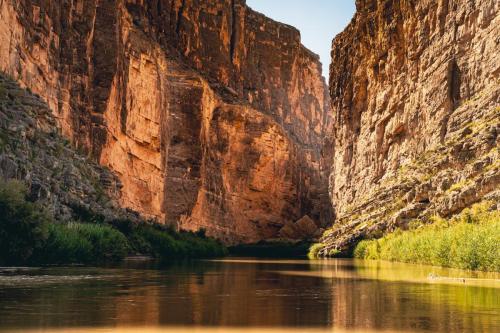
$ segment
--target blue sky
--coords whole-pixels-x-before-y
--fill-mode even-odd
[[[328,80],[328,69],[330,62],[330,54],[331,42],[335,35],[342,31],[350,21],[354,14],[355,10],[355,0],[247,0],[247,4],[253,9],[260,12],[277,21],[292,25],[301,31],[302,43],[314,52],[320,55],[323,66],[323,74]]]

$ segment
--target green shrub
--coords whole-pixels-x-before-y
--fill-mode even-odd
[[[93,258],[98,261],[107,260],[120,260],[128,254],[129,245],[126,237],[120,232],[108,225],[92,224],[79,224],[75,223],[68,225],[68,228],[76,229],[79,234],[84,238],[91,242],[93,249]]]
[[[58,264],[81,263],[91,263],[114,260],[120,260],[128,254],[129,246],[128,242],[125,236],[120,232],[107,225],[90,224],[71,223],[67,224],[51,224],[49,230],[49,237],[42,250],[37,255],[35,261],[43,263]]]
[[[309,249],[308,256],[309,259],[316,259],[319,257],[318,255],[320,251],[324,248],[324,244],[320,243],[315,243],[317,244],[313,244]]]
[[[92,243],[87,239],[81,236],[75,228],[70,228],[65,225],[60,225],[52,224],[49,228],[49,236],[45,245],[38,254],[37,252],[33,261],[38,263],[53,264],[87,263],[91,262],[93,256]]]
[[[169,228],[158,225],[142,223],[138,224],[128,220],[120,220],[114,221],[109,224],[99,223],[78,223],[56,224],[41,207],[26,200],[27,191],[25,186],[18,181],[0,182],[0,264],[15,265],[28,263],[33,264],[71,264],[75,263],[84,264],[95,263],[112,260],[120,260],[130,253],[149,255],[164,259],[200,258],[222,256],[226,254],[226,248],[215,240],[206,237],[203,230],[197,233],[183,232],[179,233]],[[80,210],[77,215],[84,221],[100,222],[104,218],[90,214],[84,210]]]
[[[337,249],[332,249],[328,252],[328,256],[332,258],[337,256],[341,254],[341,251]]]
[[[366,258],[368,255],[368,246],[373,243],[372,242],[367,240],[362,240],[364,241],[359,242],[354,250],[353,255],[356,258]]]
[[[31,256],[34,251],[42,246],[47,237],[47,227],[51,220],[41,207],[33,203],[29,202],[25,199],[27,191],[25,186],[21,183],[17,181],[0,181],[0,264],[21,264],[27,261]]]
[[[69,264],[73,263],[88,264],[121,259],[130,253],[135,254],[150,255],[162,259],[200,258],[221,256],[225,255],[225,248],[214,240],[200,237],[192,233],[178,233],[156,225],[128,223],[124,221],[114,224],[120,227],[120,231],[114,226],[102,224],[84,224],[80,223],[58,224],[52,224],[49,228],[49,236],[41,250],[37,252],[32,262],[48,264]]]
[[[181,252],[181,256],[188,257],[204,258],[211,257],[218,257],[226,255],[226,251],[225,247],[215,240],[205,237],[205,231],[199,231],[196,233],[187,232],[175,233],[174,237],[178,243]]]
[[[126,235],[129,240],[132,252],[136,254],[150,255],[155,257],[164,259],[181,258],[192,258],[215,257],[224,256],[227,250],[224,246],[214,239],[207,238],[203,229],[195,233],[189,232],[178,232],[170,227],[162,225],[150,223],[135,223],[127,219],[117,219],[111,222],[112,225]]]
[[[432,217],[433,224],[426,225],[414,230],[395,232],[377,240],[366,240],[359,243],[354,251],[354,256],[358,258],[371,259],[377,259],[443,266],[472,270],[500,271],[500,211],[490,211],[491,203],[481,203],[463,211],[457,216],[449,220],[436,217]]]
[[[144,226],[139,228],[132,234],[133,238],[139,241],[144,244],[148,244],[152,252],[148,253],[156,257],[167,258],[173,258],[180,254],[181,250],[179,246],[173,237],[168,233],[164,231],[158,230],[151,226]],[[134,247],[137,247],[137,244],[134,244]]]

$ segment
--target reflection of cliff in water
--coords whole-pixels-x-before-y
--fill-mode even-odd
[[[457,284],[428,282],[424,277],[420,282],[409,282],[404,280],[388,281],[384,272],[392,271],[397,276],[393,264],[372,266],[352,261],[324,261],[311,263],[306,261],[258,261],[229,259],[220,261],[208,261],[177,264],[158,269],[155,264],[126,264],[120,268],[97,269],[85,268],[53,268],[3,273],[0,278],[0,316],[3,327],[23,328],[106,327],[178,327],[182,326],[213,327],[268,327],[281,328],[297,326],[307,328],[330,328],[374,330],[453,332],[474,331],[487,331],[498,325],[498,288],[464,286]],[[399,269],[415,276],[428,276],[423,266],[399,265]]]

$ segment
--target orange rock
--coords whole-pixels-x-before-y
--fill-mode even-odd
[[[193,0],[131,3],[119,1],[82,1],[65,5],[56,0],[0,2],[0,68],[41,96],[51,107],[64,133],[76,145],[88,151],[95,159],[115,172],[123,185],[118,198],[121,205],[164,223],[188,230],[206,229],[208,235],[217,237],[228,243],[251,242],[275,237],[285,223],[294,221],[306,214],[323,226],[331,221],[331,206],[328,197],[327,162],[321,148],[332,124],[327,88],[321,73],[319,58],[300,44],[300,34],[295,28],[273,21],[247,7],[242,0],[197,1]]]
[[[301,234],[301,239],[309,239],[313,237],[317,232],[319,228],[318,227],[315,223],[309,216],[306,215],[303,217],[295,223],[296,227],[297,227]]]

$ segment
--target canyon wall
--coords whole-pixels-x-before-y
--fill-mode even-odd
[[[435,214],[450,216],[478,201],[489,200],[498,205],[500,196],[499,145],[498,133],[500,128],[500,2],[492,0],[432,0],[413,1],[391,0],[356,0],[357,12],[348,28],[333,40],[330,88],[334,117],[334,147],[333,170],[330,179],[331,196],[338,218],[333,228],[324,234],[322,255],[346,250],[361,238],[373,237],[400,227],[405,229],[414,218],[423,220]]]
[[[321,150],[332,125],[327,88],[321,73],[319,58],[301,45],[299,32],[294,28],[273,21],[247,7],[243,0],[202,1],[198,0],[143,1],[123,0],[78,0],[70,2],[55,0],[0,0],[0,69],[45,100],[52,111],[62,132],[73,144],[113,172],[119,180],[118,200],[122,206],[149,218],[187,230],[207,229],[207,233],[228,243],[251,242],[279,236],[280,229],[308,214],[320,228],[331,220],[331,206],[328,193],[329,152]]]

